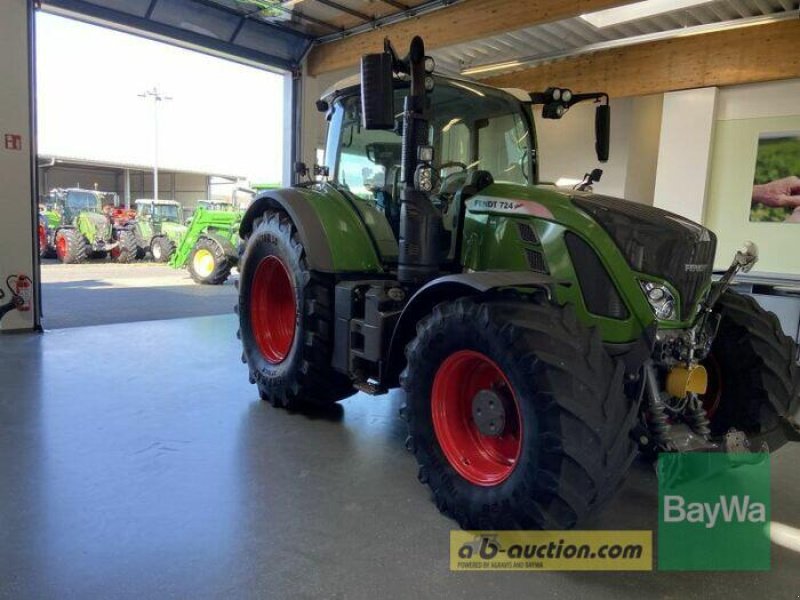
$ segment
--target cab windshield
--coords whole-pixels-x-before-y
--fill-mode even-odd
[[[440,80],[429,97],[431,102],[429,139],[434,148],[434,166],[437,173],[433,195],[451,196],[464,184],[468,173],[477,170],[489,171],[497,182],[527,184],[529,179],[531,152],[531,132],[519,102],[504,93],[480,86],[460,82]],[[383,192],[399,198],[401,155],[401,136],[395,131],[367,130],[362,127],[360,98],[356,95],[341,98],[336,104],[331,126],[341,128],[337,146],[327,150],[328,156],[336,156],[335,181],[360,198],[373,199]],[[400,107],[407,92],[403,89],[397,89],[394,106]]]
[[[66,209],[73,212],[94,211],[98,209],[99,197],[94,192],[88,191],[68,191],[66,195],[65,204]]]
[[[180,207],[175,205],[153,205],[153,214],[156,219],[164,221],[169,221],[180,222]]]

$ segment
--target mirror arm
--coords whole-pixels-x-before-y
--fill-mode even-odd
[[[604,101],[604,104],[609,105],[609,96],[605,93],[583,93],[581,94],[573,94],[572,98],[566,104],[570,107],[578,103],[586,101],[591,100],[598,102]]]

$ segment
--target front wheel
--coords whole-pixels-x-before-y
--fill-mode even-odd
[[[257,384],[260,396],[274,406],[295,409],[305,404],[328,405],[356,393],[349,378],[333,369],[331,363],[333,348],[333,285],[307,268],[304,248],[288,215],[280,211],[267,211],[255,224],[241,259],[238,310],[243,354],[249,368],[251,381]]]
[[[709,372],[710,385],[708,392],[703,398],[714,436],[722,436],[732,428],[742,431],[758,443],[765,440],[770,451],[778,449],[789,439],[800,439],[800,430],[794,416],[800,407],[800,370],[796,362],[797,347],[791,338],[785,335],[776,316],[762,308],[753,298],[728,290],[722,295],[717,306],[721,317],[718,332],[713,342],[710,355],[704,364]]]
[[[168,263],[175,248],[173,244],[166,236],[160,236],[153,239],[151,243],[151,254],[155,262],[164,263]]]
[[[208,285],[222,285],[229,277],[232,267],[232,263],[219,242],[207,237],[201,237],[195,245],[190,255],[188,263],[189,273],[195,282]]]
[[[57,258],[64,264],[75,264],[85,262],[89,257],[91,253],[91,247],[82,234],[77,229],[61,229],[56,234],[55,241]]]
[[[47,225],[45,219],[40,218],[38,225],[38,238],[39,254],[40,258],[50,258],[53,256],[53,252],[49,242],[49,234]]]
[[[624,366],[614,363],[604,349],[598,333],[580,326],[570,308],[560,308],[543,301],[496,301],[481,303],[463,299],[439,305],[418,327],[418,336],[406,347],[407,366],[400,380],[408,400],[401,413],[408,422],[410,447],[419,463],[419,479],[431,488],[438,508],[466,529],[564,529],[576,526],[618,488],[637,450],[629,434],[637,417],[637,404],[626,398],[623,389]]]
[[[122,230],[118,232],[117,239],[118,244],[111,252],[113,259],[119,263],[128,263],[133,262],[137,259],[138,253],[138,244],[134,232],[129,230]]]

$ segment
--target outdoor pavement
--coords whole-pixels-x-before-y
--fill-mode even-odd
[[[234,282],[239,277],[235,270],[223,286],[209,286],[196,284],[185,269],[174,269],[166,265],[148,262],[121,264],[106,262],[93,262],[75,265],[64,265],[55,260],[45,260],[42,265],[43,323],[45,329],[56,329],[94,325],[170,319],[199,316],[232,314],[237,295]]]

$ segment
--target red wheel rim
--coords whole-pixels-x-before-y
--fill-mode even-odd
[[[63,235],[59,235],[56,241],[56,248],[59,258],[63,258],[67,252],[67,241]]]
[[[255,273],[251,290],[250,309],[251,324],[258,347],[266,360],[274,365],[284,361],[291,349],[295,334],[296,312],[295,292],[290,273],[284,263],[277,256],[268,256],[259,263]]]
[[[701,400],[704,408],[709,419],[713,418],[714,414],[718,411],[722,396],[722,383],[720,366],[714,356],[710,354],[706,359],[703,364],[707,371],[708,377],[708,387],[706,393],[701,396]]]
[[[492,486],[502,483],[511,475],[518,461],[522,444],[522,424],[518,402],[508,379],[497,364],[481,353],[470,350],[461,350],[448,357],[439,368],[433,382],[431,405],[432,417],[435,433],[440,446],[451,466],[464,478],[471,483],[482,486]],[[473,399],[480,390],[492,390],[502,399],[505,415],[505,425],[500,436],[491,436],[482,434],[473,418]]]
[[[42,252],[46,250],[47,244],[47,236],[45,226],[39,223],[38,229],[39,245]]]

